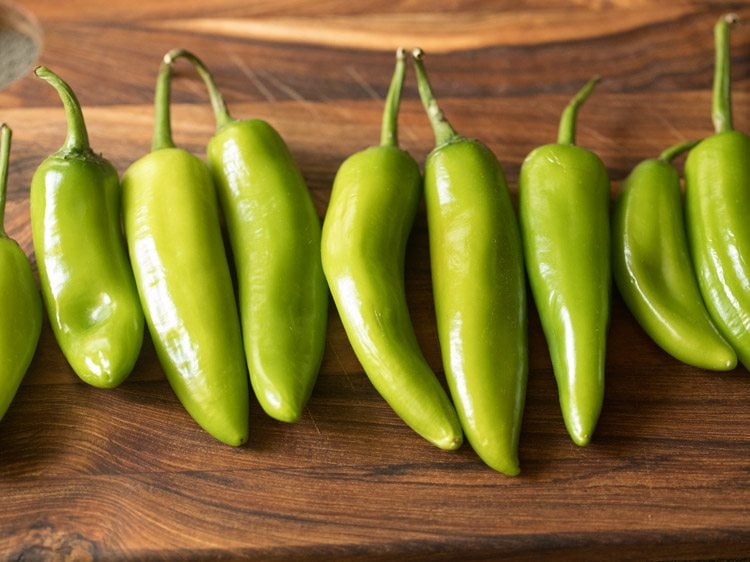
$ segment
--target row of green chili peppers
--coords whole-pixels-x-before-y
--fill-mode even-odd
[[[610,217],[610,182],[605,166],[596,154],[575,144],[576,115],[598,81],[590,80],[563,110],[557,142],[533,149],[520,168],[516,216],[501,165],[486,144],[457,134],[437,105],[419,48],[411,52],[421,97],[437,142],[422,172],[410,154],[398,147],[398,112],[406,68],[406,52],[400,48],[385,106],[380,144],[350,156],[337,171],[322,228],[304,179],[282,138],[266,121],[232,119],[208,69],[194,54],[179,49],[166,54],[157,79],[153,151],[130,166],[120,182],[112,165],[91,150],[79,104],[67,83],[43,66],[35,72],[59,91],[67,114],[68,134],[63,147],[38,167],[31,184],[31,223],[43,300],[53,332],[68,362],[81,379],[97,387],[117,387],[130,373],[141,350],[145,320],[169,383],[188,412],[213,437],[236,446],[248,437],[249,382],[263,409],[276,420],[297,421],[312,391],[324,352],[329,288],[355,354],[378,392],[415,432],[442,449],[457,449],[465,436],[484,463],[509,476],[519,473],[518,451],[528,372],[526,279],[537,308],[549,348],[565,425],[574,443],[585,446],[592,438],[602,407],[612,276],[632,313],[656,343],[679,360],[704,369],[731,370],[739,360],[750,369],[750,137],[732,129],[729,70],[729,28],[733,18],[724,16],[715,27],[714,135],[698,143],[681,143],[638,165],[625,180]],[[33,356],[41,329],[43,309],[25,253],[0,230],[0,417],[5,413]],[[425,200],[436,319],[448,394],[422,354],[410,319],[404,287],[406,245],[422,194]],[[191,63],[207,86],[218,129],[207,145],[207,163],[172,143],[169,110],[171,67],[178,58]],[[0,177],[0,228],[6,189],[10,130],[3,125]],[[679,174],[670,161],[687,150],[684,213]],[[223,239],[225,226],[236,271],[234,283]]]

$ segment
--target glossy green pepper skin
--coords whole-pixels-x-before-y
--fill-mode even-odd
[[[11,136],[11,131],[4,123],[0,129],[0,421],[4,417],[35,354],[41,331],[43,312],[41,298],[36,286],[30,264],[22,248],[6,234],[4,227],[4,217]]]
[[[723,371],[735,368],[737,360],[735,352],[719,333],[705,307],[691,261],[686,234],[679,177],[670,159],[695,144],[685,143],[667,150],[660,157],[646,160],[638,164],[624,181],[613,212],[612,222],[613,274],[620,293],[638,322],[657,344],[680,361],[699,368]]]
[[[723,335],[733,347],[745,368],[750,369],[750,136],[732,129],[729,51],[729,27],[733,20],[724,16],[716,25],[716,61],[713,114],[716,134],[702,141],[689,153],[685,165],[686,221],[693,264],[704,300],[712,318]]]
[[[524,407],[528,371],[527,312],[525,277],[519,228],[503,172],[494,154],[481,142],[464,138],[457,134],[444,118],[432,93],[423,64],[421,51],[415,49],[414,58],[422,100],[433,124],[437,146],[428,156],[425,164],[424,183],[433,288],[438,332],[446,378],[466,437],[481,459],[492,468],[509,476],[520,473],[518,450]]]
[[[558,143],[535,148],[522,163],[519,179],[519,212],[525,259],[531,289],[549,349],[557,383],[561,408],[567,431],[575,443],[582,446],[588,444],[594,432],[601,411],[604,394],[606,345],[609,320],[611,284],[610,253],[610,184],[605,166],[593,152],[574,145],[575,119],[578,108],[589,95],[597,81],[592,80],[573,99],[562,116]]]
[[[405,68],[403,51],[399,50],[397,64],[386,105],[381,145],[354,154],[343,163],[336,174],[322,232],[322,264],[337,308],[351,345],[373,385],[398,415],[416,432],[428,441],[443,449],[457,449],[462,443],[462,431],[453,405],[421,352],[409,315],[404,286],[404,264],[406,245],[421,196],[421,180],[418,165],[408,153],[398,148],[396,137],[396,117]]]
[[[48,69],[39,66],[35,74],[51,84],[58,92],[64,104],[68,121],[68,134],[65,144],[38,167],[32,179],[30,197],[32,234],[42,292],[52,330],[69,364],[83,381],[99,388],[111,388],[120,384],[132,370],[141,350],[144,330],[144,320],[125,246],[120,219],[120,186],[117,172],[109,162],[91,150],[80,106],[68,85]]]
[[[321,224],[305,181],[285,142],[274,128],[263,120],[235,120],[230,117],[223,99],[205,65],[193,54],[183,50],[174,50],[170,59],[185,58],[196,68],[208,87],[217,122],[217,132],[208,142],[207,156],[225,219],[236,267],[245,354],[255,395],[266,413],[279,421],[293,422],[299,419],[312,392],[324,353],[328,310],[328,288],[321,266]]]
[[[173,146],[169,122],[169,94],[170,66],[165,60],[160,69],[156,97],[156,125],[152,152],[132,164],[123,176],[123,208],[126,237],[140,297],[157,354],[168,380],[182,404],[199,425],[218,440],[231,445],[240,445],[248,438],[249,398],[248,377],[243,353],[240,325],[230,272],[222,239],[217,198],[208,167],[198,158]]]

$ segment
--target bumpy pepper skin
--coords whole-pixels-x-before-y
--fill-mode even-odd
[[[573,441],[580,446],[588,444],[594,432],[601,410],[604,396],[606,343],[609,320],[611,281],[610,256],[610,184],[605,166],[594,153],[572,144],[573,134],[569,131],[576,117],[566,110],[561,123],[560,142],[535,148],[522,163],[519,179],[519,211],[526,267],[532,292],[549,349],[565,425]],[[568,108],[576,109],[593,89],[593,80],[576,97]]]
[[[169,129],[169,66],[165,61],[160,72],[156,98],[157,117],[153,151],[130,166],[123,177],[123,209],[126,237],[140,297],[157,354],[168,379],[178,398],[196,422],[217,439],[231,445],[239,445],[248,439],[249,400],[248,377],[243,353],[240,326],[230,273],[222,238],[217,197],[208,168],[201,160],[186,151],[173,146]]]
[[[446,377],[466,438],[483,461],[492,468],[507,475],[517,475],[520,471],[518,451],[523,414],[528,370],[526,289],[519,229],[503,172],[494,154],[481,142],[464,138],[454,133],[442,116],[432,94],[422,62],[422,52],[417,50],[414,54],[422,98],[435,126],[437,146],[427,157],[424,176],[425,199],[430,246],[431,267],[438,333]]]
[[[36,286],[28,259],[20,246],[6,234],[3,226],[11,132],[5,124],[0,129],[0,216],[0,421],[4,416],[12,401],[33,358],[41,332],[43,311],[41,298]]]
[[[30,196],[32,233],[42,293],[53,332],[67,361],[82,380],[96,387],[109,388],[119,385],[130,373],[140,353],[144,330],[144,320],[122,234],[120,216],[120,187],[118,174],[110,163],[90,150],[85,127],[78,103],[69,87],[48,69],[41,67],[35,72],[57,89],[65,105],[69,129],[66,144],[38,167],[32,179]]]
[[[443,449],[456,449],[462,444],[462,430],[453,405],[420,350],[410,318],[404,289],[405,251],[421,195],[421,178],[417,164],[408,153],[398,148],[394,138],[384,134],[384,142],[350,156],[341,166],[336,175],[322,232],[322,264],[337,308],[351,345],[373,385],[398,415],[416,432],[428,441]],[[403,52],[400,51],[384,119],[384,129],[395,130],[395,116],[404,70]],[[389,109],[392,120],[388,126]]]
[[[613,273],[619,291],[637,321],[657,344],[674,357],[685,363],[699,368],[723,371],[735,368],[737,360],[736,354],[716,329],[704,304],[691,262],[684,222],[679,176],[672,164],[664,158],[652,158],[639,163],[624,181],[614,208],[612,223]]]
[[[732,115],[729,29],[736,20],[734,14],[720,17],[714,29],[716,55],[714,76],[712,116],[716,133],[702,141],[689,153],[685,164],[686,222],[693,265],[705,303],[717,327],[734,349],[745,368],[750,368],[750,137],[733,129]]]
[[[285,142],[271,125],[261,119],[239,120],[230,117],[222,97],[205,65],[192,53],[178,49],[171,53],[171,59],[185,58],[196,68],[206,84],[214,107],[218,130],[208,143],[207,156],[225,219],[235,264],[245,352],[252,386],[259,403],[267,414],[280,421],[293,422],[299,419],[312,392],[324,353],[328,310],[328,289],[321,265],[321,224],[305,181]]]

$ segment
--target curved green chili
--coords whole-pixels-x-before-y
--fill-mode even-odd
[[[208,163],[213,176],[226,222],[236,268],[245,352],[254,392],[264,410],[273,418],[289,422],[298,420],[314,386],[325,348],[328,307],[328,288],[322,271],[320,250],[321,224],[305,181],[287,146],[276,130],[262,119],[236,120],[229,115],[226,105],[209,71],[197,56],[181,48],[167,54],[169,62],[183,57],[196,69],[207,87],[216,118],[217,132],[209,141],[207,149]]]
[[[33,358],[41,332],[43,312],[41,298],[36,286],[30,264],[22,248],[5,233],[4,220],[11,139],[11,129],[3,123],[0,129],[0,421],[4,417]]]
[[[433,286],[438,332],[446,377],[466,437],[482,460],[492,468],[509,475],[519,474],[518,448],[524,407],[528,367],[526,295],[520,234],[503,171],[494,154],[480,141],[462,137],[454,131],[440,109],[431,89],[422,59],[422,51],[417,49],[413,53],[420,95],[435,133],[436,146],[427,157],[424,181]]]
[[[322,232],[322,264],[337,308],[352,347],[373,385],[399,416],[415,431],[430,442],[443,449],[456,449],[462,444],[461,426],[451,402],[420,350],[409,316],[404,287],[404,261],[407,241],[416,213],[420,197],[421,180],[418,166],[411,156],[397,145],[397,113],[405,70],[404,52],[400,49],[384,112],[382,144],[354,154],[343,163],[336,174]]]
[[[221,232],[218,201],[208,168],[201,160],[183,149],[176,148],[172,140],[169,112],[171,66],[166,59],[160,67],[155,98],[155,124],[152,151],[131,165],[123,176],[123,211],[126,236],[139,294],[158,357],[175,394],[196,422],[216,438],[231,445],[240,445],[248,438],[249,401],[248,378],[243,352],[239,318]]]
[[[716,329],[704,304],[690,258],[684,221],[679,176],[671,162],[674,157],[693,147],[695,142],[677,144],[664,151],[659,158],[645,160],[637,165],[624,181],[615,205],[612,220],[613,274],[621,295],[638,322],[657,344],[680,361],[701,368],[716,370],[728,370],[735,367],[737,360],[736,354]]]
[[[715,25],[716,57],[713,96],[713,118],[716,134],[701,141],[688,155],[685,165],[686,221],[693,265],[704,301],[714,322],[736,352],[739,360],[750,370],[750,219],[750,136],[733,129],[731,107],[729,27],[736,20],[736,16],[724,16]]]
[[[592,91],[598,79],[587,82],[563,111],[557,143],[543,146],[532,151],[522,164],[519,179],[519,211],[525,258],[531,289],[549,348],[563,416],[569,434],[577,445],[586,445],[593,435],[601,410],[604,394],[604,376],[606,343],[609,320],[611,276],[610,267],[610,184],[605,166],[593,152],[574,145],[577,112]]]
[[[53,332],[67,361],[82,380],[94,386],[108,388],[119,385],[132,370],[141,350],[144,328],[144,320],[122,234],[120,216],[120,186],[117,172],[109,162],[92,151],[80,106],[73,91],[61,78],[45,67],[37,67],[36,74],[55,88],[63,102],[68,124],[67,136],[63,146],[40,165],[33,176],[30,195],[32,233],[42,292]]]

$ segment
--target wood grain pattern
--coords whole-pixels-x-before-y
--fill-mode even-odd
[[[0,426],[0,558],[13,560],[174,559],[476,560],[549,558],[562,560],[742,558],[750,556],[750,377],[743,368],[719,375],[683,366],[651,343],[615,294],[609,339],[605,406],[597,433],[589,448],[575,448],[565,433],[545,341],[533,306],[530,311],[531,368],[521,447],[522,476],[508,479],[484,466],[468,446],[447,454],[422,441],[399,420],[375,392],[357,362],[333,308],[320,378],[301,422],[290,426],[270,419],[252,402],[250,443],[235,450],[213,440],[191,421],[167,384],[148,339],[132,376],[118,389],[107,391],[86,386],[69,370],[46,324],[38,352],[14,402]],[[66,3],[26,0],[22,5],[37,16],[44,32],[41,60],[71,83],[83,104],[93,146],[122,171],[151,147],[153,82],[162,54],[179,45],[197,52],[211,68],[235,116],[266,118],[284,135],[308,182],[320,217],[324,217],[336,168],[348,155],[376,142],[396,43],[422,44],[436,92],[456,129],[486,142],[498,154],[514,194],[521,162],[532,148],[554,140],[560,111],[572,93],[594,73],[605,78],[580,114],[579,143],[598,152],[611,172],[613,195],[632,166],[674,142],[708,135],[714,21],[730,8],[750,22],[750,2],[555,1],[462,0],[440,6],[418,0],[389,2],[221,1],[206,3],[165,0],[144,3],[80,1],[73,10]],[[27,76],[0,93],[1,118],[15,129],[6,227],[33,259],[28,212],[28,187],[35,167],[64,141],[64,114],[52,89]],[[407,251],[407,292],[418,338],[429,363],[442,374],[434,320],[425,217],[420,209]],[[177,143],[200,155],[214,128],[204,89],[186,66],[178,66],[174,87],[173,124]],[[739,25],[732,36],[736,128],[750,131],[750,27]],[[421,163],[432,146],[432,135],[409,74],[401,116],[401,142]]]
[[[573,20],[565,7],[535,12],[505,11],[460,12],[453,15],[449,26],[445,26],[445,13],[422,14],[415,21],[401,13],[378,14],[367,18],[367,26],[361,26],[361,17],[357,15],[326,17],[314,16],[271,18],[202,18],[169,20],[156,24],[157,28],[212,34],[248,39],[321,45],[333,47],[377,50],[394,49],[401,45],[418,45],[427,51],[440,53],[493,46],[524,45],[579,40],[581,26],[594,30],[592,37],[624,33],[647,24],[661,24],[685,13],[685,8],[678,6],[666,6],[658,14],[659,20],[653,21],[653,13],[624,9],[592,10]]]

